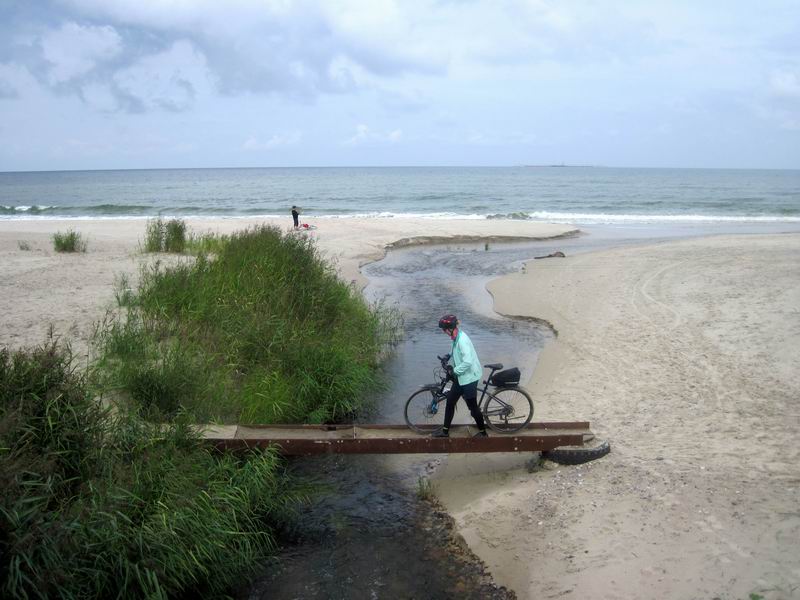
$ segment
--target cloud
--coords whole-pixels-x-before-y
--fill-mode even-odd
[[[312,98],[321,93],[339,93],[350,91],[370,77],[398,77],[404,74],[442,72],[444,65],[431,50],[430,39],[423,44],[409,43],[407,34],[414,14],[391,1],[369,3],[311,0],[300,2],[288,2],[281,0],[231,0],[225,3],[214,0],[197,0],[193,2],[166,2],[154,0],[74,0],[64,3],[84,18],[109,22],[121,29],[134,30],[161,41],[188,39],[204,54],[219,83],[220,91],[227,94],[246,92],[276,92],[297,97]]]
[[[48,76],[50,83],[59,84],[87,74],[99,63],[112,59],[119,54],[122,48],[122,39],[114,28],[109,26],[83,26],[73,22],[66,22],[57,29],[47,31],[40,39],[42,55],[50,66]]]
[[[431,100],[418,90],[411,90],[405,89],[393,90],[383,89],[378,94],[378,98],[381,105],[388,111],[394,113],[417,113],[423,111],[431,106]]]
[[[109,86],[100,83],[92,82],[81,87],[80,92],[81,99],[89,106],[99,112],[115,112],[119,107],[119,103],[113,89]]]
[[[779,128],[788,131],[800,131],[800,110],[794,110],[772,105],[767,104],[763,105],[756,105],[754,109],[756,115],[761,118],[774,124]]]
[[[275,134],[265,142],[260,142],[255,136],[251,136],[242,144],[242,149],[249,151],[253,151],[272,150],[280,147],[296,145],[302,140],[302,134],[299,130],[288,134]]]
[[[116,72],[113,77],[114,89],[141,110],[159,108],[171,111],[182,111],[189,108],[198,94],[212,92],[214,85],[214,79],[208,68],[205,57],[191,42],[184,40],[174,42],[171,47],[162,52],[143,57],[130,66]]]
[[[364,142],[368,140],[370,134],[368,126],[364,124],[360,124],[356,126],[356,133],[351,137],[342,142],[346,145],[356,145]]]
[[[771,95],[776,97],[800,100],[800,71],[778,70],[772,73],[769,80],[769,88]]]
[[[0,64],[0,100],[5,99],[15,99],[19,97],[19,93],[16,87],[4,72],[8,68],[4,65]]]
[[[24,91],[34,89],[37,85],[36,81],[27,68],[13,63],[0,63],[0,99],[14,100],[21,97]]]
[[[396,129],[384,132],[373,132],[366,124],[357,124],[355,133],[352,137],[348,138],[342,142],[344,145],[353,146],[369,143],[395,143],[400,141],[403,137],[403,133],[401,129]]]
[[[16,89],[7,81],[0,79],[0,99],[14,99],[18,97],[18,93]]]
[[[767,79],[766,93],[762,95],[761,100],[754,102],[754,111],[757,116],[776,125],[781,129],[788,131],[800,131],[800,70],[789,68],[782,68],[771,71]]]

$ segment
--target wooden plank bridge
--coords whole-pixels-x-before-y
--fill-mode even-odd
[[[514,433],[489,432],[489,437],[473,438],[476,428],[469,425],[455,425],[451,427],[449,438],[436,438],[415,432],[404,425],[249,425],[205,426],[202,432],[203,438],[220,450],[233,450],[260,447],[277,446],[284,455],[344,454],[454,453],[518,452],[551,450],[561,446],[582,446],[585,440],[592,437],[588,422],[535,422]]]

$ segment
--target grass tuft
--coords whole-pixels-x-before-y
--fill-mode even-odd
[[[88,242],[81,234],[73,230],[69,230],[66,232],[56,232],[52,237],[55,252],[78,252],[85,253],[87,250]]]
[[[26,241],[22,240],[18,241],[18,246],[19,250],[24,251],[31,251],[32,247],[30,243]]]
[[[164,249],[166,252],[181,253],[184,251],[186,244],[186,225],[184,221],[179,219],[172,219],[166,222],[164,241]]]
[[[145,234],[144,247],[144,252],[159,252],[182,253],[186,250],[187,242],[187,230],[185,222],[181,219],[172,219],[165,221],[159,217],[148,221]]]
[[[417,497],[421,500],[432,500],[435,496],[435,490],[434,486],[432,482],[428,477],[421,476],[418,478],[417,493]]]
[[[206,233],[207,234],[190,235],[186,244],[186,251],[195,254],[201,254],[206,256],[219,254],[222,248],[229,240],[229,236]]]
[[[132,306],[135,301],[135,295],[132,291],[129,278],[126,274],[123,273],[116,276],[114,282],[114,290],[117,306],[121,308]]]

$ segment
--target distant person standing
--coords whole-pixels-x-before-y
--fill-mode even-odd
[[[299,217],[300,211],[299,207],[298,207],[294,205],[293,204],[291,212],[293,220],[294,228],[297,229],[299,228]]]

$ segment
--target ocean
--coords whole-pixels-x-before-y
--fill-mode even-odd
[[[246,217],[288,215],[292,204],[302,207],[304,218],[402,217],[492,219],[519,219],[580,224],[671,223],[800,223],[800,170],[774,170],[647,169],[555,166],[545,167],[511,167],[299,168],[189,169],[40,172],[0,172],[0,219],[187,217]]]

